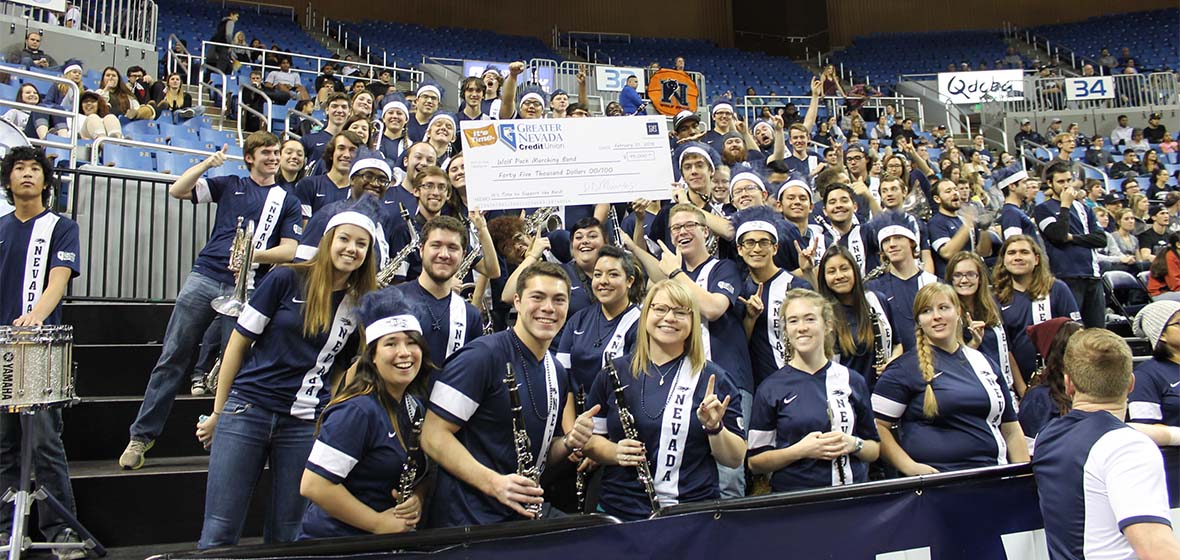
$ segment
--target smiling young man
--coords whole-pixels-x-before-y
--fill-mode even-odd
[[[419,232],[424,231],[426,224],[449,211],[447,204],[451,197],[451,189],[449,177],[446,171],[434,165],[425,167],[413,177],[418,196],[416,211],[407,225]],[[491,278],[497,278],[500,273],[498,259],[488,259],[478,258],[472,268],[482,274]],[[407,261],[407,274],[405,278],[419,278],[423,266],[422,253],[411,253]],[[491,242],[490,235],[486,233],[486,224],[480,215],[476,220],[476,229],[481,235],[482,242]],[[403,245],[410,242],[409,231],[405,230],[398,237],[398,243]],[[468,236],[464,236],[464,252],[471,250]],[[419,233],[419,237],[424,243],[424,239]]]
[[[880,277],[866,282],[865,287],[884,296],[884,304],[890,308],[893,330],[904,351],[914,348],[916,342],[913,304],[918,291],[926,285],[939,282],[938,277],[919,268],[916,257],[919,244],[917,228],[913,227],[908,215],[891,210],[872,221],[870,229],[876,232],[877,240],[883,256],[889,263],[889,270]]]
[[[307,162],[310,168],[309,173],[314,174],[322,174],[327,171],[320,160],[329,142],[344,129],[345,122],[349,119],[351,103],[349,96],[343,93],[337,93],[328,97],[325,106],[326,122],[322,130],[305,135],[301,139],[304,149]]]
[[[398,235],[404,231],[404,221],[389,206],[379,203],[390,183],[391,170],[383,159],[367,158],[355,161],[350,172],[350,186],[348,198],[326,205],[307,221],[295,255],[295,261],[308,261],[317,253],[319,243],[332,217],[358,202],[367,194],[372,195],[366,204],[377,208],[366,208],[361,213],[378,217],[375,221],[376,234],[375,239],[378,270],[385,265],[390,256],[398,252],[408,241],[408,235]]]
[[[419,196],[416,179],[419,174],[426,169],[437,164],[437,151],[427,142],[414,142],[405,151],[401,164],[405,174],[405,179],[400,183],[389,189],[383,199],[384,204],[391,205],[395,212],[400,212],[398,205],[403,205],[412,216],[418,213]]]
[[[908,192],[908,188],[905,182],[899,176],[886,174],[880,181],[879,190],[883,212],[893,211],[904,212],[903,206]],[[925,222],[906,212],[905,217],[910,224],[912,229],[918,233],[922,270],[933,273],[934,267],[929,233]],[[869,255],[867,269],[871,271],[880,264],[879,254],[880,250],[875,234],[870,234],[870,240],[875,248]]]
[[[959,211],[962,207],[962,199],[958,186],[952,181],[944,179],[934,185],[933,202],[938,205],[937,212],[932,215],[928,224],[936,276],[942,277],[949,259],[959,252],[964,251],[974,252],[983,257],[991,256],[992,249],[992,240],[989,231],[976,232],[975,223],[975,216],[968,214],[958,215]]]
[[[589,442],[598,406],[575,418],[573,398],[567,373],[550,352],[550,345],[567,319],[570,280],[559,266],[549,263],[534,263],[518,277],[513,301],[519,318],[511,329],[475,339],[458,350],[436,376],[422,433],[422,448],[439,466],[435,494],[447,498],[432,501],[429,519],[432,527],[445,527],[479,525],[535,517],[530,508],[538,508],[544,516],[549,509],[537,480],[548,465],[563,461]],[[514,417],[522,418],[537,479],[517,475],[518,457],[513,426]],[[510,406],[509,390],[514,388],[521,407],[515,413]],[[517,384],[510,388],[505,382],[507,368],[512,368]],[[564,436],[565,426],[573,426]]]
[[[406,127],[406,131],[410,139],[414,141],[425,137],[426,130],[435,112],[439,109],[442,92],[439,86],[428,82],[420,85],[417,90],[412,114],[409,117]]]
[[[1023,209],[1028,200],[1035,196],[1035,190],[1029,188],[1032,184],[1026,171],[1016,168],[1005,168],[996,171],[993,176],[994,183],[1001,190],[1005,197],[1004,203],[998,221],[1000,225],[1001,239],[1006,240],[1013,235],[1027,235],[1034,238],[1043,248],[1044,242],[1036,225]]]
[[[329,169],[326,174],[305,177],[296,184],[293,193],[300,203],[303,220],[308,220],[317,211],[327,205],[348,197],[350,190],[350,170],[359,148],[364,143],[356,133],[349,131],[343,131],[331,139],[327,150],[323,151],[323,168]]]
[[[275,178],[279,165],[279,139],[268,132],[256,132],[247,137],[243,149],[249,176],[203,177],[206,172],[226,162],[226,147],[185,171],[169,188],[169,195],[179,200],[190,199],[196,204],[216,202],[217,208],[212,232],[180,290],[164,338],[161,357],[153,369],[142,405],[130,430],[130,441],[118,462],[125,469],[139,469],[144,463],[144,455],[162,431],[176,395],[188,378],[187,371],[203,335],[217,314],[210,306],[212,299],[232,293],[236,274],[230,270],[230,253],[239,217],[255,222],[253,262],[245,266],[290,262],[294,256],[298,240],[302,233],[300,205],[296,198],[275,183]],[[251,274],[250,282],[255,285],[267,267],[261,267]],[[223,346],[233,322],[225,321],[227,327],[222,338]]]
[[[673,187],[673,204],[687,203],[705,212],[705,224],[710,232],[724,239],[732,239],[733,227],[727,218],[711,210],[711,190],[715,185],[714,177],[720,166],[720,155],[706,145],[699,142],[691,141],[679,146],[673,158],[679,168],[682,182]],[[670,206],[665,204],[655,216],[650,227],[650,236],[653,241],[661,241],[668,245],[673,245],[672,235],[668,227]]]
[[[865,275],[871,244],[864,238],[867,232],[858,222],[857,214],[858,208],[852,187],[842,183],[835,183],[826,188],[823,201],[822,216],[829,227],[824,227],[825,246],[830,247],[839,245],[847,248],[853,256],[861,273]]]
[[[461,84],[461,92],[463,103],[463,109],[458,113],[457,117],[460,122],[472,120],[491,120],[491,116],[483,112],[483,98],[486,90],[486,86],[481,78],[472,76],[463,80]]]

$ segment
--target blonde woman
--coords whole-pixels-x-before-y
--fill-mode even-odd
[[[993,361],[962,342],[961,309],[956,291],[949,285],[937,283],[924,286],[916,296],[913,309],[917,320],[916,347],[890,364],[877,382],[872,400],[881,442],[881,454],[902,473],[911,476],[1029,461],[1029,454],[1007,386]]]
[[[1020,370],[1009,349],[1008,339],[1003,323],[1000,308],[992,292],[988,270],[982,259],[974,253],[959,252],[947,264],[944,281],[953,287],[959,299],[960,306],[963,310],[964,341],[971,347],[983,353],[998,365],[1010,390],[1021,397],[1027,388]]]
[[[611,380],[605,371],[598,375],[587,397],[587,407],[601,406],[594,420],[595,435],[584,450],[587,456],[605,467],[599,509],[626,521],[651,516],[651,505],[634,467],[648,463],[659,503],[664,506],[687,502],[714,500],[720,498],[718,464],[734,468],[742,465],[747,447],[738,391],[725,370],[706,360],[699,307],[686,287],[672,279],[656,282],[645,299],[634,353],[611,360],[622,383],[625,401],[640,439],[626,438],[619,417],[620,406]]]
[[[168,114],[174,114],[178,120],[187,120],[203,113],[203,107],[194,107],[192,96],[183,90],[183,82],[179,73],[172,73],[167,76],[164,89],[158,93],[149,104],[156,110],[158,116],[164,116]]]

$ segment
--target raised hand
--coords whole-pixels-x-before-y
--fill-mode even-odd
[[[979,348],[983,342],[984,330],[986,323],[982,321],[974,321],[969,311],[966,315],[966,321],[968,329],[970,333],[971,339],[967,344],[973,348]]]
[[[218,167],[224,164],[227,159],[228,144],[223,144],[222,148],[218,151],[215,152],[206,159],[205,162],[209,168]]]
[[[508,70],[513,77],[519,76],[525,69],[525,63],[521,61],[517,61],[509,64]]]
[[[760,295],[762,292],[763,284],[758,282],[756,291],[748,298],[737,298],[746,305],[746,315],[752,319],[757,318],[764,310],[764,305],[761,299]]]
[[[682,269],[683,264],[683,260],[682,256],[666,246],[662,240],[657,240],[657,243],[661,249],[662,253],[660,258],[659,267],[664,274],[669,277],[676,270]]]
[[[814,258],[818,248],[818,237],[814,237],[811,241],[806,249],[802,249],[798,243],[798,240],[793,241],[798,257],[798,261],[800,270],[805,273],[813,269],[815,263]]]
[[[474,224],[477,230],[481,231],[485,230],[487,226],[487,222],[483,212],[482,213],[478,207],[470,209],[468,217],[469,221]]]
[[[584,448],[593,434],[593,419],[601,410],[601,405],[597,405],[585,411],[577,417],[573,429],[565,437],[565,444],[572,452],[577,452]]]
[[[785,127],[784,121],[782,117],[778,115],[773,115],[770,120],[772,126],[775,131],[783,131]]]
[[[725,413],[731,401],[732,395],[727,395],[723,401],[718,399],[715,393],[715,389],[716,375],[710,375],[707,386],[705,395],[703,400],[697,411],[697,416],[703,427],[709,431],[714,431],[722,427],[722,422]]]

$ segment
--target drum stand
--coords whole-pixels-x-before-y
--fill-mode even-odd
[[[106,556],[106,550],[58,500],[41,488],[31,492],[34,424],[30,422],[27,429],[22,428],[22,438],[19,489],[8,488],[0,499],[0,504],[12,502],[14,509],[12,531],[8,545],[0,546],[0,554],[7,553],[8,560],[20,560],[23,550],[67,550],[71,549],[92,550],[99,556]],[[31,510],[32,504],[37,500],[43,501],[80,536],[83,542],[67,543],[33,542],[26,535],[27,529],[27,517]],[[20,410],[19,414],[35,415],[39,411],[35,408]]]

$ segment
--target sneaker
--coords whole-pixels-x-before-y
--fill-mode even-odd
[[[209,392],[203,374],[201,377],[195,378],[192,381],[190,392],[192,396],[204,396]]]
[[[80,560],[87,557],[87,553],[86,549],[78,548],[71,548],[69,549],[53,549],[54,556],[59,560]],[[72,529],[66,529],[59,534],[54,540],[55,543],[79,543],[82,541]]]
[[[122,468],[126,470],[135,470],[140,468],[144,465],[145,459],[144,455],[154,445],[154,441],[148,442],[143,442],[136,440],[131,440],[122,454],[119,459],[119,463]]]
[[[188,119],[195,117],[195,110],[191,108],[187,108],[185,109],[177,110],[176,114],[179,118]]]

